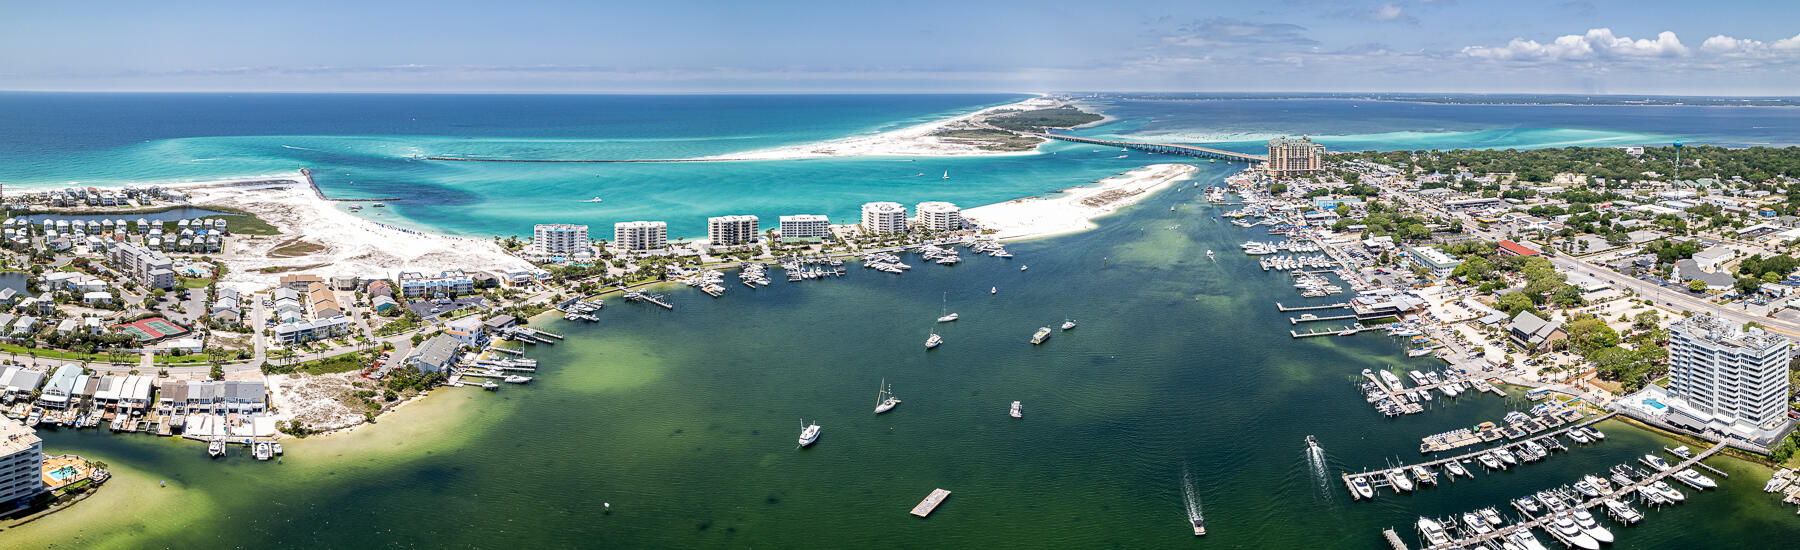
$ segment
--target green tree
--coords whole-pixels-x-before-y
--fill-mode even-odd
[[[1693,280],[1687,285],[1690,291],[1698,293],[1707,291],[1707,285],[1703,282],[1699,280]]]
[[[1519,292],[1511,292],[1500,296],[1497,301],[1496,308],[1505,313],[1509,318],[1516,317],[1520,312],[1534,310],[1534,305],[1529,297]]]

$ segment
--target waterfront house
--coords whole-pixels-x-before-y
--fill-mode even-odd
[[[77,384],[82,383],[83,372],[79,366],[72,364],[64,364],[56,369],[44,387],[38,403],[46,407],[61,409],[68,407],[76,392]]]
[[[422,372],[430,373],[443,372],[455,364],[457,357],[463,346],[462,342],[450,336],[440,334],[426,341],[408,357],[405,364],[416,367]]]
[[[267,406],[267,387],[261,382],[215,381],[202,381],[187,383],[184,412],[188,414],[201,414],[253,413],[265,411]]]
[[[152,404],[150,399],[153,389],[153,379],[147,376],[133,375],[125,378],[122,388],[118,395],[119,408],[123,411],[138,413],[148,410]]]
[[[44,382],[44,372],[16,366],[7,368],[4,372],[0,372],[0,392],[7,400],[29,398],[32,392],[37,390]]]
[[[1509,337],[1514,344],[1527,351],[1536,351],[1541,346],[1547,343],[1567,339],[1567,333],[1558,325],[1539,317],[1530,311],[1523,311],[1508,326]]]

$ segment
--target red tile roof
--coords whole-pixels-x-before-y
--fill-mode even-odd
[[[1498,244],[1501,250],[1505,253],[1516,256],[1536,256],[1541,254],[1540,252],[1515,242],[1508,240],[1501,240]]]

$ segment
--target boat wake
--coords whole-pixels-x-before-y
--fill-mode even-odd
[[[282,145],[283,148],[298,150],[313,151],[318,151],[317,149],[313,149],[302,147],[287,145]]]
[[[1191,522],[1199,522],[1203,521],[1203,511],[1200,500],[1194,490],[1191,476],[1186,465],[1184,464],[1182,473],[1183,495],[1187,518]]]
[[[1323,448],[1309,445],[1304,451],[1309,477],[1320,494],[1327,499],[1331,499],[1335,493],[1332,488],[1331,483],[1327,470],[1327,461]]]

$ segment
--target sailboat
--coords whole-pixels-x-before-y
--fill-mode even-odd
[[[596,196],[592,198],[584,201],[583,202],[589,203],[599,203],[603,202],[603,198]]]
[[[891,387],[885,384],[885,379],[883,379],[878,394],[877,405],[874,410],[875,414],[880,414],[891,410],[896,406],[901,403],[901,400],[892,396]]]
[[[952,322],[958,320],[960,316],[956,313],[951,313],[947,311],[947,291],[944,295],[944,306],[941,312],[941,316],[936,319],[937,323]]]
[[[950,179],[946,170],[943,174],[942,179],[946,180]]]

